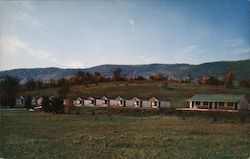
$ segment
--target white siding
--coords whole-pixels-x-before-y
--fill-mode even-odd
[[[125,107],[133,107],[133,101],[130,100],[126,100],[125,105]]]
[[[161,101],[160,104],[160,108],[170,108],[171,107],[171,103],[168,101]]]
[[[84,100],[84,105],[89,106],[93,106],[94,104],[93,105],[92,100]]]
[[[97,99],[96,100],[96,105],[99,106],[108,106],[108,101],[109,103],[108,99],[106,104],[105,101],[106,100]]]
[[[151,102],[149,101],[142,101],[142,108],[151,108]]]
[[[123,105],[124,100],[123,102],[123,100],[119,101],[121,100],[117,100],[111,99],[110,102],[110,106],[121,106],[122,108]],[[122,103],[121,104],[121,102],[122,102]]]

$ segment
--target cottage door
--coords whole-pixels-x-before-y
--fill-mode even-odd
[[[210,102],[209,108],[212,109],[212,102]]]
[[[238,103],[235,103],[235,110],[238,110]]]

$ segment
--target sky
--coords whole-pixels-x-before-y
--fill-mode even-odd
[[[197,64],[216,61],[233,61],[237,60],[250,59],[250,0],[90,0],[72,0],[18,1],[14,1],[0,0],[0,70],[6,70],[20,68],[55,67],[66,68],[86,68],[103,64],[137,64],[164,63],[168,64],[181,63]]]

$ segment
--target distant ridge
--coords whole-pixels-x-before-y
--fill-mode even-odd
[[[227,69],[231,70],[234,75],[236,80],[240,80],[244,79],[246,80],[250,80],[250,59],[246,60],[236,61],[227,61],[213,62],[196,65],[184,64],[154,64],[132,65],[115,65],[109,64],[105,65],[101,65],[89,68],[81,69],[80,68],[76,69],[64,69],[53,67],[46,68],[16,69],[4,71],[0,71],[0,78],[2,78],[6,75],[15,76],[19,78],[23,83],[29,79],[34,79],[38,80],[47,81],[51,79],[55,79],[66,78],[74,74],[79,71],[83,71],[92,73],[96,72],[100,72],[105,76],[112,76],[113,71],[118,68],[121,68],[124,75],[131,76],[139,76],[149,77],[149,76],[159,72],[171,76],[179,78],[181,77],[192,76],[192,78],[197,78],[201,76],[222,76]]]

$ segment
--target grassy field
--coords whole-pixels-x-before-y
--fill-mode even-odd
[[[169,99],[174,107],[182,107],[186,105],[185,99],[189,98],[196,93],[223,93],[242,94],[246,94],[250,103],[250,90],[246,88],[242,88],[226,89],[221,86],[214,86],[193,84],[171,83],[166,86],[163,81],[135,81],[129,82],[125,81],[123,82],[111,82],[101,83],[97,85],[95,84],[72,86],[68,95],[68,96],[74,98],[79,96],[82,97],[94,96],[95,97],[100,97],[104,95],[110,98],[116,98],[117,96],[121,96],[129,99],[135,96],[142,98],[149,98],[153,96],[165,99]],[[58,88],[51,88],[49,89],[45,89],[33,91],[24,92],[23,95],[38,96],[46,96],[44,95],[52,96],[56,96]]]
[[[23,158],[106,158],[113,158],[117,159],[122,158],[167,158],[174,159],[205,158],[209,159],[214,158],[227,159],[231,158],[240,159],[246,159],[250,154],[250,119],[247,118],[243,121],[238,118],[236,113],[230,113],[229,118],[225,115],[214,119],[212,114],[196,114],[190,113],[187,115],[183,114],[161,115],[144,115],[130,116],[118,114],[110,116],[101,113],[91,114],[91,110],[87,109],[78,115],[74,114],[53,115],[41,112],[28,112],[24,110],[0,110],[1,116],[1,128],[0,135],[1,141],[0,154],[0,158],[3,157],[7,159],[14,158],[22,159]]]

